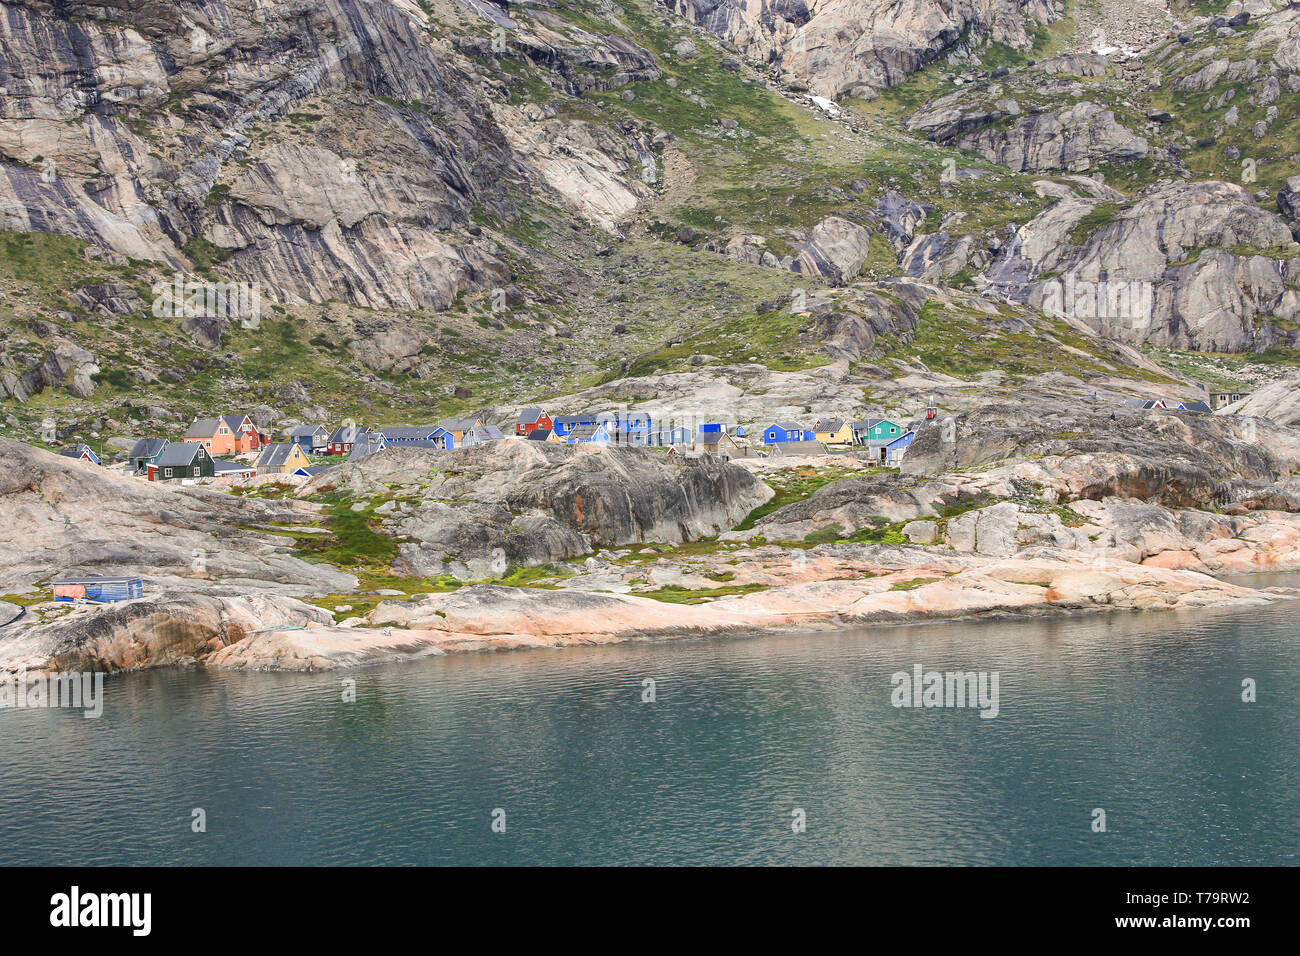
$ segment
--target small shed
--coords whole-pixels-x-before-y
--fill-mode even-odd
[[[114,602],[131,600],[143,596],[143,580],[137,577],[80,577],[59,579],[51,584],[55,601],[66,602],[81,600],[97,602]]]

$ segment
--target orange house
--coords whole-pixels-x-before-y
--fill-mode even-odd
[[[201,443],[211,455],[236,454],[258,450],[267,443],[248,415],[226,415],[218,418],[197,420],[190,426],[184,437],[184,441]]]

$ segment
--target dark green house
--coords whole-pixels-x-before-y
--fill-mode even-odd
[[[150,481],[162,481],[214,477],[215,470],[212,457],[200,442],[187,442],[170,443],[156,459],[147,465],[147,473]]]

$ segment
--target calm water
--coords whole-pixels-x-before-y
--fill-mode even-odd
[[[807,864],[1243,864],[1300,862],[1300,650],[1296,604],[1263,609],[864,629],[834,633],[461,657],[330,675],[301,676],[170,671],[109,678],[104,716],[96,721],[68,711],[0,711],[0,864],[800,863]],[[889,675],[917,663],[929,669],[999,671],[1001,715],[983,720],[975,710],[893,708]],[[1257,680],[1258,703],[1241,703],[1241,681]],[[356,679],[357,703],[341,703],[343,676]],[[207,811],[207,833],[191,832],[192,809]],[[1090,831],[1096,807],[1106,809],[1108,833]],[[791,832],[794,808],[806,811],[807,832]],[[656,702],[642,703],[643,679],[656,681]],[[506,833],[490,829],[495,808],[505,810]]]

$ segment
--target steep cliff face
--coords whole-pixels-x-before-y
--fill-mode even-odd
[[[1057,15],[1048,0],[960,0],[954,3],[937,3],[926,0],[783,0],[753,4],[744,0],[661,0],[664,5],[730,42],[746,54],[779,67],[785,76],[824,96],[865,95],[900,82],[944,52],[990,40],[1022,49],[1031,45],[1029,25],[1051,23]]]
[[[1291,321],[1300,316],[1300,297],[1292,287],[1300,255],[1289,228],[1278,216],[1261,208],[1243,187],[1228,182],[1196,182],[1157,185],[1126,202],[1073,198],[1060,199],[1019,230],[987,272],[1014,296],[1046,309],[1065,312],[1113,338],[1213,351],[1248,351],[1276,343],[1269,316]]]
[[[297,304],[337,299],[373,308],[444,309],[462,292],[503,284],[509,273],[496,244],[472,225],[477,209],[512,223],[519,213],[507,190],[513,180],[554,197],[585,198],[588,176],[617,179],[640,166],[636,143],[602,139],[560,123],[540,135],[500,103],[509,93],[481,58],[510,43],[549,66],[572,90],[613,87],[658,75],[650,55],[627,41],[576,32],[558,23],[531,33],[492,4],[434,5],[460,22],[448,29],[417,5],[396,0],[331,0],[267,5],[248,0],[210,3],[90,4],[14,0],[0,18],[0,152],[0,229],[64,232],[108,247],[123,255],[185,269],[219,262],[225,276],[263,283],[271,300]],[[636,204],[636,186],[606,182],[604,195],[577,204],[575,211],[607,227]],[[559,149],[537,151],[537,141],[559,142]]]

